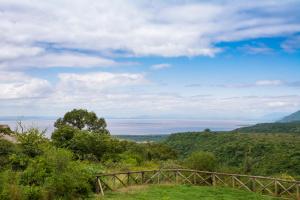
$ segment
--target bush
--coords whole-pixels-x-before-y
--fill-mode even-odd
[[[203,171],[213,171],[215,170],[217,166],[217,162],[215,157],[214,154],[207,152],[194,152],[186,159],[185,164],[187,167],[193,169]]]
[[[34,157],[42,154],[43,152],[43,145],[45,145],[48,141],[43,132],[41,132],[37,129],[33,128],[31,129],[30,129],[26,132],[18,135],[18,140],[20,143],[21,148],[22,146],[23,153],[30,157]]]
[[[11,154],[15,152],[15,145],[12,143],[6,140],[0,138],[0,170],[6,166],[9,162],[9,158],[10,154]]]
[[[33,159],[28,166],[24,171],[21,176],[20,183],[25,186],[37,186],[42,187],[44,191],[44,195],[49,199],[63,198],[66,199],[73,199],[86,196],[91,192],[92,187],[93,175],[94,173],[86,167],[86,165],[77,161],[73,161],[72,158],[73,154],[69,151],[64,149],[59,149],[52,147],[45,150],[44,154]],[[28,195],[35,195],[35,192],[40,188],[32,188],[32,187],[26,190]]]

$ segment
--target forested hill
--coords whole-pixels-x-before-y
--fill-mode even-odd
[[[300,122],[300,110],[296,112],[291,114],[292,115],[289,115],[285,117],[279,121],[277,122],[296,122],[296,121]]]
[[[193,152],[200,151],[213,152],[217,159],[223,166],[222,171],[235,171],[239,173],[244,173],[266,175],[271,175],[283,173],[287,173],[294,176],[300,176],[300,135],[280,134],[255,134],[223,133],[212,133],[188,132],[184,133],[172,134],[166,139],[165,143],[177,151],[184,158]]]
[[[252,126],[235,129],[234,132],[245,133],[289,133],[300,134],[300,120],[299,122],[295,122],[283,123],[279,122],[273,123],[265,123],[257,124]]]

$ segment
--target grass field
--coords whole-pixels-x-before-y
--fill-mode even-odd
[[[116,192],[107,192],[103,198],[97,198],[103,200],[192,200],[196,199],[203,200],[270,200],[273,198],[263,196],[253,193],[227,188],[200,187],[199,186],[169,185],[154,185],[150,186],[136,186],[132,187],[124,188]]]

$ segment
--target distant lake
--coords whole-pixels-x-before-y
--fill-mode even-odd
[[[195,120],[173,119],[107,119],[108,128],[112,135],[129,135],[168,134],[179,132],[196,131],[201,131],[208,128],[214,131],[226,131],[241,127],[242,126],[250,124],[253,124],[253,122],[221,120],[216,120],[212,121],[206,120]],[[42,130],[47,129],[47,136],[50,136],[54,128],[53,125],[55,120],[36,119],[32,120],[23,120],[22,122],[26,128],[37,127]],[[16,125],[16,121],[11,120],[9,121],[0,121],[0,124],[8,124],[13,130]]]

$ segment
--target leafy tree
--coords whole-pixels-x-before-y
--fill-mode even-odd
[[[96,114],[94,112],[90,112],[84,109],[74,109],[71,111],[66,113],[63,118],[59,118],[55,123],[54,126],[57,128],[62,127],[60,126],[67,125],[76,128],[80,130],[86,130],[101,133],[109,134],[109,132],[106,128],[107,126],[106,122],[104,118],[98,118]]]
[[[99,133],[84,131],[77,131],[74,136],[70,142],[70,146],[69,147],[75,154],[78,158],[82,160],[88,158],[96,158],[96,160],[101,160],[104,154],[109,152],[111,148],[110,147],[112,141],[109,135],[97,134]],[[113,148],[117,148],[115,145]]]
[[[206,132],[210,133],[212,131],[208,128],[207,128],[203,131]]]
[[[69,147],[74,136],[77,130],[74,128],[70,126],[64,125],[62,125],[52,133],[51,137],[52,141],[53,142],[55,146],[60,147]]]
[[[215,170],[217,165],[217,161],[215,157],[212,153],[206,152],[194,152],[186,159],[185,163],[187,167],[192,169],[204,171],[213,171]]]
[[[40,132],[38,129],[32,128],[34,129],[30,129],[26,132],[21,134],[18,134],[18,140],[20,143],[21,148],[23,153],[30,157],[34,157],[38,155],[42,154],[43,150],[43,145],[47,143],[48,141],[49,140],[45,137],[44,132]]]

